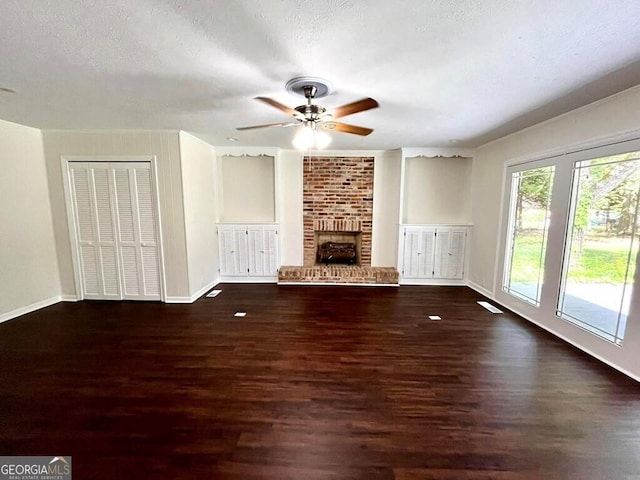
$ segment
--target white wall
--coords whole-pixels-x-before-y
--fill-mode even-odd
[[[217,161],[213,147],[191,135],[181,131],[179,135],[180,143],[180,153],[182,169],[182,184],[189,285],[189,293],[192,298],[200,296],[219,280],[218,249],[216,227],[216,211]]]
[[[372,267],[393,267],[397,268],[398,250],[399,213],[401,197],[401,190],[402,152],[398,150],[383,152],[375,152],[374,167],[374,191],[373,214],[372,251]]]
[[[100,131],[96,132],[80,131],[43,131],[45,156],[48,174],[52,212],[61,284],[63,295],[75,296],[75,290],[70,241],[68,228],[60,157],[70,155],[99,156],[153,155],[157,156],[159,197],[166,281],[166,294],[168,301],[176,300],[184,301],[190,296],[187,260],[180,156],[178,132],[152,132],[136,131],[118,132]]]
[[[218,158],[220,175],[222,201],[219,207],[219,218],[221,223],[268,223],[276,221],[275,191],[275,162],[274,157],[265,155],[259,156],[242,155],[236,156],[223,155]]]
[[[471,158],[445,157],[408,157],[405,162],[402,223],[407,224],[462,224],[469,223],[471,218],[470,204]]]
[[[277,196],[280,244],[280,256],[281,264],[287,266],[303,266],[303,171],[302,153],[295,150],[282,150],[277,157]]]
[[[51,217],[51,209],[41,131],[0,120],[0,161],[2,168],[0,179],[0,224],[3,228],[0,237],[0,321],[12,318],[33,309],[59,301],[61,292],[56,255],[54,232]]]
[[[471,244],[470,280],[473,286],[495,297],[497,287],[497,248],[500,240],[503,179],[505,162],[531,160],[574,150],[640,136],[640,85],[616,95],[480,147],[474,159],[472,185],[472,218],[474,229]],[[623,345],[618,347],[566,322],[559,322],[554,319],[528,316],[541,325],[596,356],[635,376],[640,379],[640,280],[636,280],[630,315]]]

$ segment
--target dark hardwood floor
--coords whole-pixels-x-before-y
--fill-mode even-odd
[[[192,305],[122,302],[61,303],[0,325],[0,455],[72,455],[74,479],[276,479],[280,480],[353,479],[640,479],[640,385],[512,314],[493,315],[475,303],[484,297],[465,287],[308,287],[224,284],[218,298],[202,298]],[[245,319],[232,316],[236,311],[247,311]],[[430,321],[426,315],[441,315],[442,321]]]

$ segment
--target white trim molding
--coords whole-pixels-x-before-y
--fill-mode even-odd
[[[200,289],[190,297],[191,301],[190,303],[192,303],[199,299],[201,297],[214,287],[220,283],[220,279],[215,279],[215,280],[209,283]]]
[[[472,289],[488,298],[493,299],[494,297],[491,291],[471,281],[467,281],[467,286]]]
[[[60,295],[52,297],[36,302],[26,306],[21,307],[0,315],[0,323],[8,321],[24,315],[58,303],[63,299]]]

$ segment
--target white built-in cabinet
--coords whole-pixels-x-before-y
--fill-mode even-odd
[[[467,242],[469,227],[465,226],[414,225],[402,227],[401,277],[404,283],[427,283],[432,280],[436,283],[456,283],[465,279],[465,273]]]
[[[82,290],[80,297],[85,299],[142,300],[161,300],[161,290],[157,213],[150,162],[69,162],[69,189],[72,213],[70,217],[73,222],[71,231],[75,232],[76,268]]]
[[[218,236],[220,275],[223,279],[234,280],[232,279],[242,280],[243,276],[246,281],[276,281],[279,267],[278,242],[278,228],[276,224],[218,224]]]

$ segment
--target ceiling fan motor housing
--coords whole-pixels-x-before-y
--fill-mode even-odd
[[[327,110],[323,107],[318,105],[310,104],[304,104],[306,105],[301,105],[295,108],[294,110],[299,113],[307,120],[316,120],[320,118]]]

